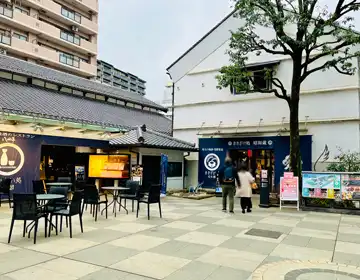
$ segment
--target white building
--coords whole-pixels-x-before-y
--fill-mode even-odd
[[[259,150],[275,150],[275,160],[274,154],[266,156],[264,151],[263,157],[268,157],[275,161],[275,178],[283,170],[287,163],[285,157],[288,152],[288,143],[280,144],[278,136],[288,136],[289,120],[289,110],[286,102],[270,94],[259,93],[239,94],[232,94],[229,89],[218,90],[216,76],[220,68],[228,63],[228,55],[224,53],[228,48],[228,44],[230,36],[229,30],[235,30],[241,24],[240,20],[229,15],[168,68],[175,84],[174,119],[174,137],[194,143],[202,142],[199,153],[193,153],[187,157],[188,171],[188,178],[187,185],[192,185],[202,181],[212,186],[215,182],[214,172],[219,165],[226,153],[235,150],[248,150],[248,156],[252,157]],[[323,151],[326,144],[329,148],[330,154],[329,161],[333,160],[337,147],[358,151],[360,147],[359,118],[359,75],[349,76],[341,75],[332,69],[325,72],[319,71],[312,75],[302,84],[299,119],[301,135],[309,135],[303,146],[302,154],[304,165],[303,170],[313,169],[314,164]],[[273,65],[276,69],[276,75],[289,89],[292,72],[292,61],[284,56],[277,56],[264,53],[259,56],[250,56],[248,61],[249,67],[260,68],[265,65]],[[258,28],[262,38],[271,35],[271,31],[264,28]],[[285,150],[277,153],[274,141]],[[317,166],[318,171],[326,166],[320,162]],[[354,60],[354,65],[358,65],[358,61]]]
[[[157,102],[158,104],[167,109],[168,109],[166,113],[165,111],[164,114],[167,118],[171,119],[172,117],[172,83],[170,83],[165,86],[163,97],[159,102]]]

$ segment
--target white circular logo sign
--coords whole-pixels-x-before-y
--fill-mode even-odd
[[[220,161],[219,157],[215,154],[211,153],[206,156],[204,160],[204,164],[207,170],[212,171],[214,171],[218,169],[220,165]]]
[[[10,176],[15,174],[21,170],[24,164],[25,160],[25,156],[23,152],[19,146],[15,144],[11,143],[4,143],[0,144],[0,175],[3,176]]]

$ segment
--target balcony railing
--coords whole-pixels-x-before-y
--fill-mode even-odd
[[[59,56],[59,61],[64,64],[78,68],[80,68],[80,59],[77,57],[76,57],[62,53],[60,53]]]
[[[11,37],[3,34],[0,34],[0,43],[7,45],[9,45],[10,47],[11,43]]]
[[[3,6],[0,6],[0,15],[3,15],[7,17],[12,18],[13,16],[13,10]]]

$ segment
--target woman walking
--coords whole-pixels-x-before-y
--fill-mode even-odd
[[[240,166],[238,175],[240,180],[241,186],[239,191],[240,197],[240,202],[242,210],[242,213],[245,214],[245,209],[247,212],[251,212],[252,204],[251,198],[252,194],[252,188],[251,186],[253,182],[254,184],[255,179],[247,169],[247,165],[243,162]]]

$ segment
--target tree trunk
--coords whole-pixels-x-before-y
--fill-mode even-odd
[[[302,57],[300,53],[299,55],[293,58],[293,71],[291,91],[291,98],[289,102],[290,116],[290,168],[294,175],[295,176],[299,176],[299,179],[301,179],[301,168],[302,170],[301,161],[300,143],[299,126],[299,109],[300,91],[300,87],[301,67]]]

